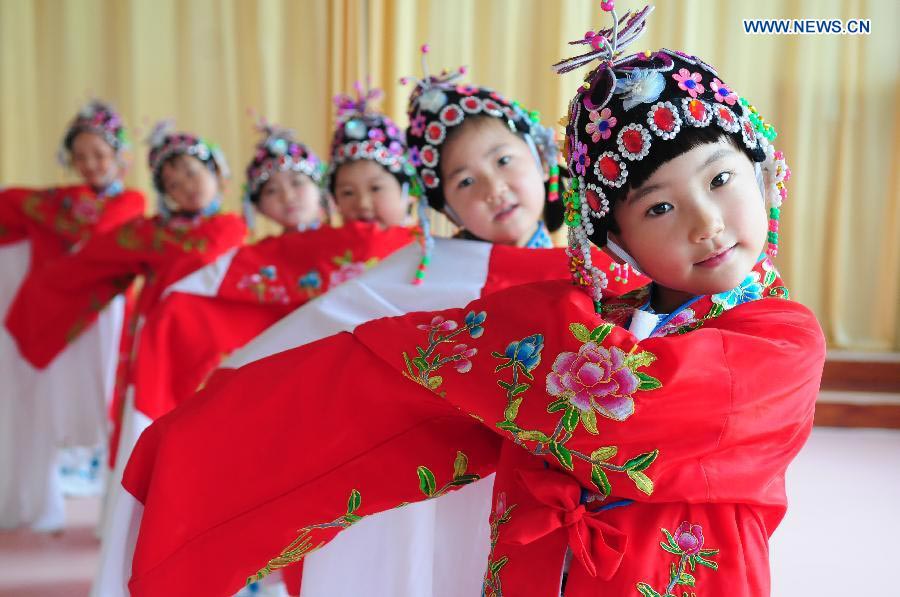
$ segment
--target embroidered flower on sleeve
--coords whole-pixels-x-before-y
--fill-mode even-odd
[[[486,319],[486,312],[475,313],[474,311],[470,311],[465,317],[465,324],[469,329],[470,336],[473,338],[478,338],[484,333],[484,329],[483,325]]]
[[[699,94],[704,92],[705,88],[702,84],[702,76],[698,73],[692,73],[682,67],[678,72],[671,76],[678,82],[678,87],[687,92],[691,97],[696,98]]]
[[[762,298],[763,287],[760,281],[760,273],[754,271],[749,274],[738,286],[730,290],[720,293],[711,296],[712,302],[721,305],[725,311],[741,304]]]
[[[715,92],[715,97],[716,101],[725,103],[729,105],[733,105],[737,102],[739,98],[737,94],[725,86],[718,78],[714,78],[710,85],[710,89]]]
[[[614,346],[608,349],[593,342],[589,342],[582,345],[578,353],[564,352],[558,355],[553,365],[553,371],[547,376],[546,383],[547,391],[550,395],[558,397],[567,397],[570,403],[581,412],[593,410],[604,416],[622,422],[634,413],[633,395],[641,382],[625,363],[625,352]]]
[[[421,324],[417,325],[417,329],[424,331],[431,331],[446,332],[454,330],[459,326],[454,320],[446,320],[441,316],[435,316],[429,324]]]
[[[465,344],[456,344],[452,350],[450,355],[453,359],[453,367],[460,373],[465,373],[471,370],[472,366],[471,358],[477,354],[477,348],[470,348]]]
[[[603,139],[608,139],[611,135],[612,129],[617,123],[617,118],[613,116],[610,108],[604,108],[600,111],[593,110],[589,112],[589,117],[590,121],[586,126],[586,132],[592,136],[592,141],[596,143]]]

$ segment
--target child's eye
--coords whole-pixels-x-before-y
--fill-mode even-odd
[[[648,211],[648,215],[655,216],[659,216],[665,214],[673,209],[672,205],[668,203],[660,203],[651,207]]]
[[[471,177],[466,177],[459,181],[457,188],[461,189],[464,188],[468,187],[474,184],[474,179]]]
[[[505,156],[501,156],[498,160],[498,165],[503,166],[508,165],[511,161],[512,157],[508,155],[503,155]]]
[[[731,177],[732,177],[733,173],[728,171],[724,171],[715,176],[712,180],[710,184],[711,188],[717,188],[722,186],[726,184]]]
[[[376,193],[380,192],[380,191],[382,187],[379,185],[375,185],[370,188],[371,192]]]

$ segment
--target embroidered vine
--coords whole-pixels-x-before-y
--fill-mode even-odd
[[[454,343],[456,338],[466,332],[475,340],[484,333],[485,312],[476,313],[471,310],[465,317],[462,328],[455,320],[446,320],[440,316],[436,316],[427,324],[419,324],[417,328],[428,333],[428,340],[426,346],[415,346],[416,355],[412,359],[406,352],[402,352],[406,368],[403,375],[436,393],[444,379],[438,375],[432,375],[439,369],[451,363],[458,373],[465,373],[472,369],[471,359],[477,352],[477,348],[471,348],[463,343],[456,343],[449,352],[443,354],[437,349],[444,344]]]
[[[516,422],[523,395],[531,386],[525,379],[533,381],[533,371],[540,364],[544,341],[542,334],[535,334],[508,345],[504,353],[492,352],[493,356],[504,361],[495,368],[495,374],[510,368],[510,381],[498,380],[498,385],[505,390],[507,403],[503,420],[496,426],[511,433],[516,443],[527,446],[527,442],[535,442],[529,449],[536,455],[552,454],[564,469],[573,470],[577,459],[591,465],[591,480],[603,500],[610,495],[612,488],[606,471],[625,473],[639,490],[650,496],[653,491],[653,482],[644,472],[657,458],[659,450],[639,454],[618,465],[609,461],[619,452],[617,446],[603,446],[589,454],[565,446],[580,425],[590,434],[598,435],[596,414],[622,422],[634,413],[633,394],[637,391],[649,391],[661,387],[659,380],[637,369],[652,364],[657,357],[647,351],[626,353],[616,346],[608,348],[600,345],[615,326],[608,323],[591,330],[578,322],[568,326],[574,337],[582,344],[577,353],[563,352],[557,356],[546,379],[546,394],[555,398],[547,407],[547,413],[561,413],[554,429],[550,434],[541,430],[523,429]]]
[[[498,496],[494,511],[490,520],[490,549],[488,563],[483,582],[483,597],[502,597],[503,595],[500,571],[508,563],[509,557],[505,556],[495,559],[494,551],[498,540],[500,531],[499,527],[509,522],[516,504],[506,507],[506,492],[501,492]]]
[[[669,580],[663,592],[656,591],[650,584],[643,582],[637,583],[636,588],[642,597],[677,597],[673,591],[679,586],[686,586],[695,587],[696,579],[694,575],[686,571],[687,566],[691,572],[695,572],[697,564],[714,570],[718,570],[718,563],[709,558],[719,553],[719,549],[703,549],[704,539],[701,525],[683,521],[672,535],[666,528],[661,529],[667,540],[659,543],[662,549],[678,557],[677,563],[670,563]],[[682,592],[682,597],[687,596],[688,592]]]
[[[315,545],[312,535],[314,531],[326,529],[346,529],[363,519],[366,515],[358,514],[362,503],[361,493],[353,488],[348,499],[346,512],[329,522],[310,525],[300,529],[298,536],[275,557],[268,561],[265,566],[246,579],[247,585],[257,582],[277,570],[298,562],[310,553],[323,546],[324,540]],[[454,488],[463,486],[480,479],[480,475],[468,472],[468,458],[462,451],[457,451],[450,480],[438,490],[435,475],[425,466],[416,467],[420,490],[426,500],[440,497]],[[409,502],[404,502],[395,507],[405,507]]]

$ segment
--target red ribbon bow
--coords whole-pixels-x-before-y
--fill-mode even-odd
[[[574,556],[582,565],[590,576],[609,580],[620,566],[627,543],[627,535],[590,513],[580,501],[581,487],[575,480],[565,474],[550,470],[517,470],[518,480],[536,500],[533,504],[520,504],[515,515],[504,533],[504,542],[520,545],[527,545],[564,528],[568,534],[568,544]]]

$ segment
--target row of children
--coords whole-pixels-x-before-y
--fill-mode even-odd
[[[808,436],[825,351],[820,330],[811,312],[790,300],[773,264],[787,170],[770,126],[701,59],[669,49],[623,56],[621,50],[643,32],[650,8],[618,18],[612,2],[602,3],[614,24],[574,42],[587,52],[555,65],[561,73],[599,60],[573,98],[565,122],[564,157],[570,177],[560,177],[552,134],[518,104],[487,88],[460,83],[460,70],[414,82],[406,139],[388,119],[368,111],[369,93],[344,99],[326,179],[348,227],[280,237],[247,248],[204,234],[220,216],[203,215],[216,189],[212,179],[206,203],[200,173],[221,173],[213,148],[189,136],[166,137],[182,168],[157,149],[153,181],[180,207],[148,224],[133,221],[83,243],[79,251],[30,272],[6,318],[23,354],[35,364],[48,364],[140,270],[154,272],[141,292],[121,408],[118,470],[109,500],[97,595],[225,595],[283,568],[293,591],[309,595],[595,595],[679,596],[687,586],[708,594],[768,594],[768,539],[785,512],[784,470]],[[323,170],[302,145],[271,128],[248,172],[248,196],[287,228],[315,227],[328,213],[315,185]],[[432,240],[424,216],[417,232],[382,226],[407,225],[410,192],[463,228],[464,239]],[[530,251],[550,244],[547,229],[564,221],[570,229],[567,250]],[[285,198],[292,189],[312,199],[293,209]],[[630,264],[650,278],[616,276]],[[221,355],[243,346],[217,370]]]

